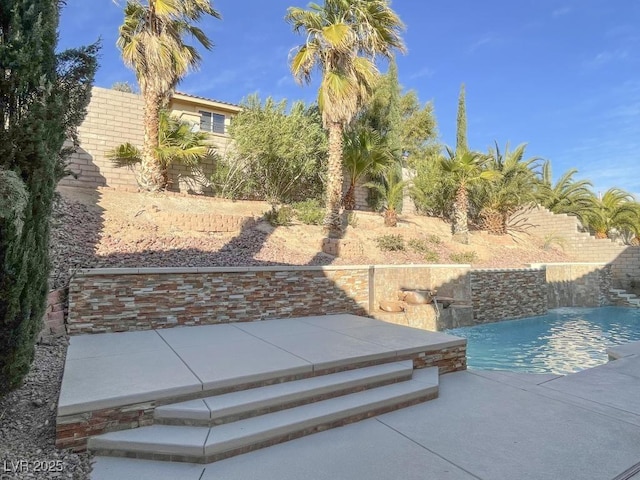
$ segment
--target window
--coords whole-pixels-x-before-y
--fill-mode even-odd
[[[225,134],[225,116],[221,114],[211,113],[213,112],[200,111],[200,129],[203,131],[215,133],[220,134]]]

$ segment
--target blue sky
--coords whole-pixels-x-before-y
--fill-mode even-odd
[[[551,159],[555,178],[570,168],[578,168],[580,178],[589,178],[599,192],[615,185],[640,195],[640,3],[636,0],[488,0],[480,3],[474,0],[444,1],[395,0],[392,5],[408,27],[404,35],[409,54],[397,58],[401,83],[405,88],[416,90],[422,102],[434,101],[441,140],[449,145],[455,142],[455,117],[460,83],[466,83],[470,147],[485,152],[497,139],[498,145],[528,143],[528,155]],[[190,74],[179,87],[181,91],[236,103],[253,91],[265,96],[312,101],[316,95],[315,86],[301,87],[294,83],[288,68],[288,53],[302,41],[283,20],[288,6],[306,6],[307,0],[214,0],[213,4],[223,17],[223,21],[211,20],[201,25],[216,45],[212,52],[204,52],[200,71]],[[115,43],[123,9],[111,0],[68,0],[60,21],[60,49],[91,43],[101,36],[103,44],[96,84],[107,88],[117,81],[135,82],[134,76],[122,63]]]

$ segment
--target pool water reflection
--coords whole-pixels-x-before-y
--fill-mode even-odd
[[[468,338],[467,354],[468,366],[473,369],[517,371],[535,373],[551,373],[564,374],[571,373],[603,364],[608,360],[606,351],[608,347],[640,340],[640,309],[617,307],[603,307],[599,308],[563,308],[550,311],[548,315],[523,319],[448,330],[447,333]]]

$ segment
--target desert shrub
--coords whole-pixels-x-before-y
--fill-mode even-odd
[[[426,238],[428,242],[434,245],[438,245],[442,244],[442,240],[439,236],[435,234],[430,234],[432,235],[428,235]]]
[[[294,203],[293,207],[296,216],[299,221],[307,225],[321,225],[323,221],[325,214],[324,208],[318,200],[313,199],[303,201]]]
[[[291,224],[295,216],[295,213],[292,207],[287,205],[285,205],[278,208],[275,208],[269,211],[264,214],[264,219],[269,222],[273,226],[287,226]]]
[[[229,134],[233,138],[236,155],[243,160],[243,173],[250,181],[254,196],[261,198],[273,204],[287,203],[321,195],[323,190],[327,145],[327,141],[318,109],[314,107],[307,107],[303,102],[294,102],[289,110],[286,100],[278,102],[268,97],[263,103],[257,95],[251,95],[243,104],[243,111],[236,116],[229,130]]]
[[[405,243],[404,238],[400,235],[385,235],[376,238],[375,240],[379,248],[384,251],[405,251]]]
[[[554,233],[550,233],[544,237],[542,249],[546,250],[552,250],[554,245],[564,250],[566,245],[566,240],[565,238]]]
[[[430,250],[426,252],[425,251],[423,256],[424,260],[428,263],[438,263],[440,260],[440,256],[437,251]]]
[[[427,241],[423,239],[415,239],[415,238],[409,240],[408,245],[412,250],[418,253],[424,253],[428,251],[430,251],[430,247]]]
[[[450,260],[456,263],[461,264],[471,264],[478,260],[477,252],[473,251],[463,252],[453,253],[449,255]]]
[[[409,248],[410,248],[415,252],[421,254],[426,262],[433,263],[437,263],[440,259],[439,254],[435,251],[431,249],[430,244],[427,240],[421,239],[411,239],[408,243]]]
[[[219,197],[235,200],[241,199],[250,200],[264,200],[264,196],[261,195],[255,185],[255,179],[249,175],[247,162],[232,150],[225,150],[227,151],[214,153],[212,157],[214,160],[214,171],[210,178],[209,184],[213,191],[213,194]]]

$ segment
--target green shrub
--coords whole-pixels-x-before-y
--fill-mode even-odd
[[[429,251],[430,251],[430,249],[429,245],[426,240],[420,239],[415,239],[415,238],[409,240],[408,245],[412,250],[418,253],[425,253]]]
[[[41,329],[49,283],[50,266],[49,251],[50,219],[57,181],[67,174],[67,157],[75,150],[73,146],[78,139],[77,130],[85,116],[97,63],[97,45],[56,53],[57,27],[61,2],[32,0],[28,2],[3,2],[2,7],[2,46],[3,72],[0,84],[0,104],[2,108],[2,121],[0,125],[0,198],[0,332],[0,397],[21,385],[29,370],[34,357],[36,340]],[[64,147],[65,138],[70,139],[70,147]]]
[[[385,235],[376,238],[375,240],[379,248],[384,251],[405,251],[405,243],[404,238],[400,235]]]
[[[432,244],[437,245],[438,245],[442,244],[442,240],[439,236],[435,234],[432,234],[427,236],[427,241]]]
[[[478,260],[478,257],[476,251],[470,251],[464,252],[454,253],[450,254],[450,260],[456,263],[461,264],[471,264]]]
[[[435,263],[439,262],[440,258],[438,253],[430,248],[430,245],[427,240],[421,239],[412,239],[408,241],[408,246],[414,251],[423,255],[424,260],[429,263]]]
[[[564,252],[566,244],[566,240],[562,237],[554,233],[552,233],[545,236],[543,242],[542,248],[545,250],[552,250],[554,245],[559,246]]]
[[[425,251],[423,259],[428,263],[439,263],[440,259],[440,258],[439,254],[435,251],[430,250],[426,252]]]
[[[295,215],[294,211],[292,207],[287,205],[285,205],[278,208],[275,208],[269,211],[264,214],[264,219],[269,222],[273,226],[286,226],[291,225]]]
[[[318,200],[313,199],[303,201],[294,203],[293,206],[297,219],[301,222],[307,225],[321,225],[325,215],[324,209]]]

